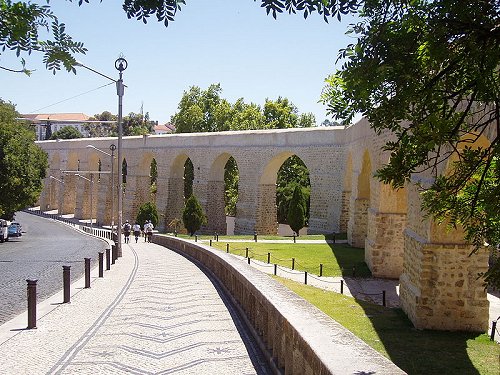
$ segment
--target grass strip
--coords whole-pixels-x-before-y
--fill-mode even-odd
[[[364,260],[364,249],[351,247],[345,244],[332,244],[322,243],[316,244],[290,243],[272,243],[238,242],[229,244],[230,253],[242,256],[246,256],[246,248],[248,248],[249,257],[256,260],[267,262],[270,253],[270,264],[277,264],[284,267],[292,268],[292,258],[294,258],[294,269],[307,272],[312,274],[319,275],[320,271],[320,264],[323,264],[322,272],[322,276],[352,276],[354,267],[356,277],[368,277],[372,275]],[[220,242],[212,242],[212,246],[225,252],[227,248],[227,243]]]
[[[273,276],[287,287],[311,303],[352,332],[376,350],[391,360],[410,375],[427,375],[440,374],[469,375],[473,374],[496,375],[500,374],[500,346],[496,343],[490,341],[488,335],[463,332],[457,332],[422,330],[416,330],[401,309],[391,309],[376,305],[332,292],[327,291],[285,279]]]

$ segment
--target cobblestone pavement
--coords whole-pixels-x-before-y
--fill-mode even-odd
[[[91,289],[72,288],[77,292],[72,296],[71,303],[63,304],[53,301],[44,302],[51,310],[37,320],[37,329],[26,330],[26,314],[0,326],[0,374],[185,374],[270,374],[263,360],[235,313],[208,277],[195,265],[176,253],[157,245],[141,242],[123,245],[123,255],[101,279],[93,273]]]

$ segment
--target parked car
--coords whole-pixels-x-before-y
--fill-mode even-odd
[[[19,230],[21,233],[22,229],[22,225],[18,222],[11,222],[11,225],[15,225],[19,227]]]
[[[13,224],[12,224],[8,226],[8,237],[18,237],[22,236],[20,226]]]
[[[8,221],[1,219],[0,220],[0,242],[3,243],[4,241],[8,241],[8,228],[9,224]]]

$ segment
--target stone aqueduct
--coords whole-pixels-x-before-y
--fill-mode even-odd
[[[488,303],[482,282],[476,275],[487,270],[488,255],[485,251],[470,257],[470,249],[459,230],[450,231],[444,226],[424,218],[417,189],[413,183],[397,191],[373,178],[373,172],[387,161],[388,155],[380,150],[390,135],[376,136],[365,120],[350,127],[320,128],[124,137],[122,151],[127,164],[126,187],[123,200],[123,219],[135,218],[138,207],[150,198],[150,164],[155,158],[158,172],[156,202],[161,217],[160,230],[174,218],[182,218],[184,162],[190,158],[194,166],[193,191],[200,201],[208,217],[207,230],[225,234],[224,191],[224,167],[231,156],[236,160],[239,172],[238,198],[235,233],[251,233],[255,230],[260,234],[276,233],[276,179],[278,170],[284,161],[293,154],[300,157],[309,170],[311,186],[309,233],[347,232],[350,245],[365,248],[365,259],[375,277],[400,279],[401,305],[415,326],[422,329],[459,330],[485,332],[488,327]],[[49,154],[49,169],[40,201],[41,208],[57,209],[60,214],[74,214],[76,218],[90,218],[90,189],[93,189],[93,210],[99,223],[111,223],[111,174],[102,174],[93,184],[70,173],[65,174],[63,185],[49,175],[61,180],[62,171],[97,171],[100,162],[102,171],[111,171],[111,158],[85,146],[91,145],[106,151],[116,138],[94,138],[89,139],[46,141],[37,143]],[[113,169],[118,170],[118,160]]]

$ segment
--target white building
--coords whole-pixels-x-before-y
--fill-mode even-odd
[[[89,136],[88,132],[84,128],[85,122],[91,117],[83,113],[46,113],[44,114],[26,114],[22,115],[22,118],[27,119],[32,122],[36,127],[36,137],[38,141],[46,139],[46,128],[47,124],[51,125],[52,133],[59,131],[62,127],[71,126],[75,128],[85,137]]]

